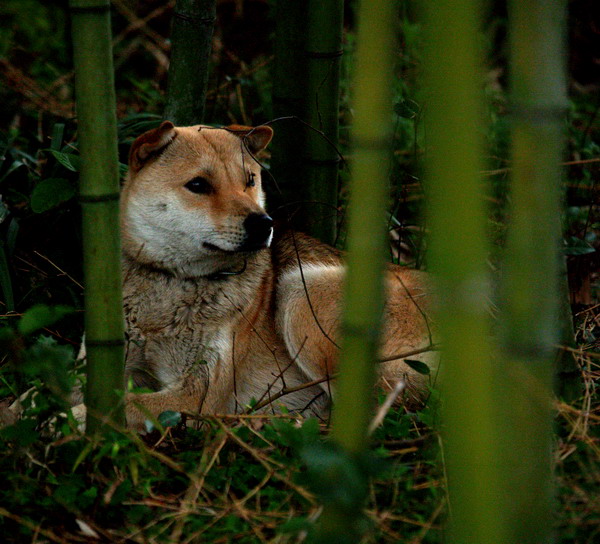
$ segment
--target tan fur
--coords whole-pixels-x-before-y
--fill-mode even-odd
[[[245,411],[253,398],[268,410],[276,411],[282,404],[293,410],[324,416],[328,409],[332,384],[326,382],[288,394],[268,403],[283,388],[291,388],[332,375],[336,370],[339,310],[344,270],[339,252],[299,233],[277,232],[270,247],[244,251],[244,222],[249,214],[264,214],[260,167],[252,156],[267,145],[273,133],[269,127],[217,129],[206,127],[176,128],[169,122],[137,139],[130,152],[130,172],[123,189],[122,208],[124,303],[128,337],[126,375],[137,387],[147,387],[155,392],[126,395],[128,424],[139,429],[148,415],[155,417],[167,409],[208,414]],[[424,274],[390,266],[385,333],[381,354],[387,356],[428,345]],[[381,386],[388,388],[404,377],[408,385],[408,401],[418,400],[426,389],[423,378],[400,360],[381,364]],[[210,191],[199,195],[186,188],[186,183],[199,176],[209,182]],[[425,360],[428,354],[413,357]]]

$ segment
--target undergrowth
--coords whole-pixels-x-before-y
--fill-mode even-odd
[[[385,542],[442,543],[447,507],[443,467],[443,445],[437,431],[437,402],[434,395],[424,410],[414,413],[393,408],[372,435],[373,453],[361,462],[368,470],[359,470],[328,441],[327,423],[288,414],[185,417],[166,411],[144,436],[117,427],[96,440],[84,435],[70,413],[64,396],[74,378],[63,384],[49,378],[59,365],[73,363],[74,351],[43,335],[34,334],[26,327],[52,323],[61,313],[38,310],[36,315],[25,315],[4,339],[24,345],[23,366],[33,386],[23,400],[24,417],[0,430],[0,474],[4,475],[0,493],[0,529],[5,543],[46,542],[75,543],[90,537],[101,542],[242,542],[303,542],[311,533],[327,501],[352,502],[357,489],[368,486],[368,499],[364,507],[365,543]],[[572,403],[557,402],[555,466],[558,504],[556,521],[557,541],[565,543],[594,543],[600,533],[600,502],[597,491],[600,481],[600,397],[597,384],[600,377],[600,359],[596,342],[577,350],[584,386],[584,396]],[[586,311],[579,333],[594,334],[600,314]]]
[[[435,403],[417,414],[397,409],[387,412],[382,425],[373,432],[374,453],[352,460],[327,441],[327,423],[288,414],[187,417],[166,411],[144,436],[114,427],[102,438],[90,438],[80,431],[66,400],[76,373],[66,371],[73,363],[74,351],[35,331],[56,321],[64,311],[38,307],[22,316],[14,328],[3,328],[3,343],[21,354],[21,367],[33,385],[21,399],[23,416],[0,430],[0,472],[4,477],[0,493],[0,529],[6,542],[80,542],[83,536],[109,542],[302,542],[313,530],[324,503],[333,502],[350,506],[361,499],[365,487],[369,490],[363,525],[369,535],[364,542],[396,542],[400,536],[419,542],[438,542],[446,500],[439,467],[438,438],[431,425],[435,415]]]

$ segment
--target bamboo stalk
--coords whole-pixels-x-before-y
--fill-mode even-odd
[[[345,286],[344,309],[342,323],[343,338],[337,399],[333,422],[333,436],[341,445],[351,451],[357,452],[366,449],[366,430],[372,414],[372,407],[367,401],[357,408],[356,399],[371,399],[374,380],[373,361],[377,360],[378,337],[373,332],[380,324],[383,305],[383,274],[386,251],[386,227],[383,219],[388,199],[388,182],[386,165],[390,163],[392,130],[390,113],[393,70],[393,54],[395,43],[393,32],[394,3],[390,0],[377,0],[377,2],[363,2],[360,8],[354,98],[355,120],[352,137],[354,152],[350,188],[348,264]]]
[[[167,101],[165,109],[165,118],[177,125],[185,126],[199,124],[203,120],[209,69],[209,61],[214,23],[216,19],[216,0],[177,0],[174,12],[171,37],[172,47],[168,78]]]
[[[298,82],[306,82],[306,64],[303,56],[308,6],[307,0],[275,0],[275,25],[272,101],[274,118],[278,119],[293,116],[303,119],[304,115],[304,103],[305,87]],[[271,167],[270,171],[276,183],[276,190],[270,196],[270,211],[275,214],[279,208],[281,216],[292,220],[297,216],[298,208],[286,205],[306,198],[301,191],[304,181],[299,173],[302,167],[302,142],[305,129],[297,120],[287,119],[277,123],[271,147],[272,151]]]
[[[306,88],[304,92],[304,115],[306,122],[323,133],[326,138],[312,130],[306,131],[305,152],[303,159],[303,199],[307,202],[315,202],[315,205],[304,206],[305,212],[299,215],[301,229],[329,244],[333,244],[336,240],[338,193],[338,173],[340,158],[336,148],[338,143],[339,107],[339,83],[342,47],[344,1],[340,0],[325,2],[321,0],[308,0],[308,25],[306,36],[305,52],[307,69]],[[328,31],[323,31],[324,25]]]
[[[561,334],[560,304],[561,258],[560,190],[564,116],[567,106],[564,38],[567,2],[533,0],[527,3],[512,1],[509,6],[511,57],[511,88],[513,111],[512,138],[512,194],[511,223],[507,240],[502,289],[503,297],[501,343],[502,371],[497,382],[506,408],[498,446],[502,453],[502,467],[515,476],[506,480],[503,506],[505,519],[510,529],[508,544],[547,543],[552,539],[552,447],[551,400],[554,348]]]
[[[81,156],[80,195],[82,206],[82,226],[84,246],[85,318],[88,377],[86,395],[88,433],[96,433],[103,423],[91,414],[105,414],[106,418],[117,424],[125,423],[121,393],[123,387],[124,331],[121,286],[119,215],[119,177],[117,151],[116,115],[112,59],[109,0],[70,0],[75,71],[76,77],[75,85],[78,120],[78,139]]]
[[[386,248],[384,212],[388,201],[388,167],[391,156],[392,119],[391,111],[393,67],[395,2],[388,0],[375,0],[371,2],[363,1],[360,5],[354,95],[355,123],[353,129],[354,158],[350,185],[351,197],[349,212],[349,246],[342,328],[343,337],[337,395],[333,413],[332,438],[353,457],[366,451],[368,443],[368,428],[373,409],[371,400],[375,379],[373,361],[377,360],[378,333],[383,309],[383,276]],[[323,541],[358,541],[360,511],[344,511],[337,505],[325,505],[321,527]]]
[[[437,317],[442,344],[443,414],[443,441],[450,501],[450,528],[448,542],[467,544],[508,543],[504,522],[504,513],[499,503],[505,480],[512,476],[499,466],[497,450],[497,429],[505,404],[496,403],[493,365],[491,356],[489,323],[486,313],[487,283],[486,264],[487,250],[483,201],[481,122],[481,59],[478,43],[481,3],[477,0],[429,0],[424,7],[425,68],[427,151],[426,173],[428,185],[428,224],[430,228],[429,268],[437,285],[438,301]]]

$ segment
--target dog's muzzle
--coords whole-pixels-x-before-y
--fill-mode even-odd
[[[261,249],[268,246],[272,234],[273,226],[273,220],[269,215],[258,213],[250,213],[243,222],[246,233],[246,238],[240,250],[245,251],[251,251]]]

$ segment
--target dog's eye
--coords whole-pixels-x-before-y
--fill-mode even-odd
[[[246,187],[254,187],[255,185],[255,174],[250,172],[248,175],[247,184],[246,182]]]
[[[200,177],[196,177],[185,184],[185,188],[193,193],[198,194],[209,194],[213,192],[213,188],[211,184],[204,178]]]

